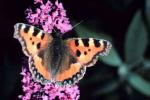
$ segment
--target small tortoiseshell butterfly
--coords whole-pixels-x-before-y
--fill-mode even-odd
[[[39,82],[43,84],[49,82],[55,82],[60,83],[64,85],[77,83],[84,76],[87,67],[93,66],[96,62],[99,55],[107,55],[111,47],[111,43],[107,41],[102,39],[86,38],[73,38],[65,40],[63,40],[61,36],[56,34],[58,34],[59,33],[49,34],[37,28],[36,27],[21,23],[17,23],[14,27],[15,29],[14,38],[18,39],[21,43],[24,54],[29,57],[29,68],[33,78],[34,79]]]

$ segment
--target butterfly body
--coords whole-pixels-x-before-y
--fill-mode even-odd
[[[75,58],[72,56],[71,55],[71,54],[67,47],[64,43],[64,42],[61,38],[57,37],[56,37],[50,42],[52,43],[49,43],[45,50],[38,54],[43,54],[39,56],[43,59],[43,66],[46,66],[50,72],[52,79],[55,80],[57,74],[62,72],[63,70],[67,70],[72,62],[73,62],[73,59],[75,62]]]
[[[85,39],[79,38],[75,38],[64,40],[61,37],[59,33],[55,33],[49,34],[33,26],[21,23],[19,23],[15,25],[15,30],[14,37],[19,40],[22,46],[23,51],[29,58],[29,68],[33,78],[37,81],[42,83],[43,85],[47,82],[54,82],[64,84],[72,84],[76,83],[81,79],[82,79],[86,71],[86,68],[92,66],[96,63],[98,55],[107,55],[111,46],[111,44],[107,41],[102,39],[86,38]]]

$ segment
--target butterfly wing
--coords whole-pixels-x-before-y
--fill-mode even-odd
[[[71,63],[69,69],[57,75],[57,81],[64,81],[66,84],[66,78],[68,83],[69,81],[69,84],[72,84],[77,82],[84,76],[86,69],[86,67],[92,66],[96,63],[97,59],[98,56],[101,55],[106,55],[108,54],[111,47],[111,46],[110,42],[106,41],[106,40],[90,38],[84,38],[86,39],[79,38],[75,38],[73,39],[69,39],[65,41],[67,46],[69,49],[68,53],[69,51],[71,55],[72,56],[76,59],[76,63]]]
[[[62,72],[58,74],[57,73],[56,80],[58,82],[62,82],[60,83],[64,85],[69,84],[73,84],[78,82],[84,75],[86,71],[86,68],[81,66],[81,64],[77,62],[75,63],[71,63],[69,69],[65,70]]]
[[[15,28],[14,37],[15,38],[19,40],[22,46],[23,51],[25,55],[29,56],[33,56],[38,53],[38,51],[42,49],[43,48],[45,48],[48,43],[49,35],[46,33],[45,33],[41,30],[37,28],[36,27],[21,23],[17,23],[14,27]]]
[[[102,39],[86,38],[85,39],[79,38],[74,38],[76,39],[71,39],[67,40],[67,44],[70,49],[72,55],[76,58],[79,63],[83,66],[89,67],[94,65],[96,63],[97,59],[98,56],[100,55],[104,56],[102,55],[106,55],[108,54],[111,47],[111,43],[108,41]]]
[[[15,38],[19,40],[21,44],[22,48],[23,51],[25,55],[29,57],[29,68],[31,72],[33,77],[40,80],[46,79],[50,79],[50,78],[49,74],[50,75],[45,66],[42,65],[42,59],[38,56],[39,52],[47,47],[48,43],[52,41],[53,38],[47,33],[46,33],[43,31],[33,26],[21,23],[17,23],[14,27],[15,28],[14,37]]]

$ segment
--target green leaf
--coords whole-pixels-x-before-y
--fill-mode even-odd
[[[149,69],[150,67],[150,60],[146,59],[144,59],[143,64],[143,68],[145,69]]]
[[[118,74],[121,80],[123,80],[127,78],[129,71],[129,67],[125,64],[121,63],[123,64],[119,66],[118,70]]]
[[[106,56],[100,57],[100,61],[101,60],[105,63],[112,66],[119,67],[120,64],[121,66],[122,62],[120,57],[114,48],[113,47],[110,51],[110,53]]]
[[[146,16],[145,14],[146,20],[146,22],[148,26],[147,28],[149,28],[150,26],[150,0],[146,0],[145,3],[145,12]]]
[[[143,55],[145,50],[148,43],[148,34],[147,32],[141,16],[141,12],[140,10],[136,12],[135,16],[134,16],[132,21],[130,25],[126,34],[125,49],[125,54],[126,62],[129,64],[136,64],[140,62],[141,62],[142,58],[143,60]]]
[[[150,82],[148,82],[138,75],[134,73],[130,73],[128,78],[127,79],[130,85],[132,86],[138,91],[145,95],[150,96]]]

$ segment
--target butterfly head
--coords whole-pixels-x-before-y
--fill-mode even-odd
[[[60,33],[60,30],[54,28],[52,33],[51,34],[52,37],[55,38],[62,38],[62,33]]]

